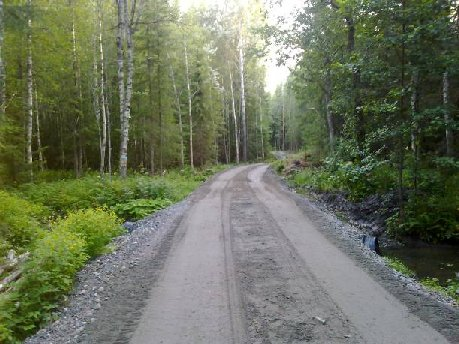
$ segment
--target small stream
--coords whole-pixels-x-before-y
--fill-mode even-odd
[[[459,246],[425,246],[414,245],[396,248],[386,248],[382,249],[382,255],[398,259],[415,272],[418,279],[422,279],[428,277],[439,279],[440,284],[445,285],[446,280],[456,278],[456,274],[459,273]]]

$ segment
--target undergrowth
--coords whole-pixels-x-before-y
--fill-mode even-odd
[[[407,161],[407,168],[403,170],[404,189],[403,200],[403,213],[398,212],[386,221],[387,226],[391,235],[395,237],[408,236],[418,238],[427,242],[459,242],[459,167],[455,164],[442,162],[434,166],[428,165],[419,166],[416,171],[416,179],[411,165],[415,162]],[[343,193],[350,201],[359,202],[372,195],[398,194],[398,182],[397,167],[390,161],[376,159],[370,155],[361,160],[349,161],[344,161],[334,157],[326,158],[319,163],[315,162],[310,163],[310,157],[304,153],[301,161],[297,157],[275,162],[271,165],[277,172],[284,174],[290,186],[303,190],[311,190],[321,192],[336,192]],[[304,166],[295,167],[300,161]]]

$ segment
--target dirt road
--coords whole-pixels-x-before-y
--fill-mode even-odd
[[[178,227],[170,252],[158,279],[151,289],[149,299],[138,324],[130,340],[131,344],[164,343],[302,343],[448,343],[444,337],[416,316],[328,240],[303,213],[291,198],[263,176],[267,169],[266,164],[233,169],[218,176],[197,199]]]
[[[27,343],[110,344],[170,344],[361,343],[459,343],[459,311],[424,295],[383,265],[377,257],[365,251],[352,239],[346,226],[313,206],[308,201],[285,190],[264,164],[233,168],[219,175],[199,189],[187,200],[140,222],[134,232],[121,238],[119,250],[92,263],[80,274],[77,289],[61,319]]]

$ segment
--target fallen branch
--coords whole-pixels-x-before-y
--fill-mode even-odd
[[[19,279],[20,278],[22,274],[22,270],[17,270],[13,272],[13,273],[9,275],[0,282],[0,293],[4,291],[10,283],[15,281]]]
[[[18,265],[21,264],[26,261],[30,254],[31,253],[27,252],[23,254],[16,258],[10,259],[8,263],[3,265],[0,265],[0,276],[4,273],[13,269]]]

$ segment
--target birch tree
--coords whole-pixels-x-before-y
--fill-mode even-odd
[[[118,20],[117,46],[118,82],[120,105],[120,122],[121,126],[120,139],[120,160],[119,165],[120,177],[127,177],[129,129],[131,113],[131,101],[133,88],[134,66],[133,36],[134,26],[134,16],[136,12],[136,0],[132,0],[130,13],[128,7],[128,0],[117,0]],[[126,62],[123,54],[127,55]]]
[[[29,167],[31,180],[33,177],[33,162],[32,147],[33,125],[33,69],[32,46],[32,0],[27,0],[27,68],[27,105],[26,110],[27,116],[27,136],[26,143],[27,159],[27,163]]]
[[[245,87],[244,64],[244,52],[243,29],[242,17],[239,22],[239,41],[238,45],[239,63],[240,82],[240,86],[241,114],[242,138],[242,148],[243,150],[242,159],[245,163],[248,158],[247,152],[248,140],[247,122],[246,115],[246,102]]]
[[[3,0],[0,0],[0,123],[3,121],[5,113],[6,91],[5,74],[5,70],[3,53],[4,49],[3,50],[4,34],[4,19],[3,4]]]
[[[189,128],[189,139],[190,161],[190,165],[191,169],[194,169],[194,165],[193,144],[193,129],[192,106],[192,98],[193,96],[191,90],[191,86],[190,73],[188,56],[187,47],[185,43],[184,48],[185,69],[186,75],[187,92],[188,106]]]

